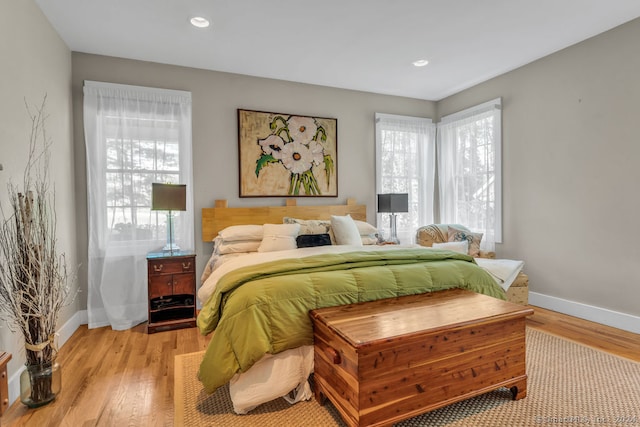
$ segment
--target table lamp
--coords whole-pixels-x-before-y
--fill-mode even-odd
[[[400,243],[397,236],[396,219],[396,213],[408,212],[408,193],[390,193],[388,194],[378,194],[378,213],[390,213],[390,237],[387,242],[398,244]]]
[[[167,218],[167,243],[162,251],[170,251],[172,256],[174,250],[179,252],[180,248],[174,242],[174,225],[173,227],[174,217],[172,211],[186,211],[186,185],[182,184],[172,184],[152,183],[152,205],[151,210],[157,210],[168,211]]]

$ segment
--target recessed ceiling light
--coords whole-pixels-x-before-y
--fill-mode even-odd
[[[209,26],[210,25],[210,21],[203,17],[197,16],[190,19],[191,24],[196,27],[201,28],[205,28]]]
[[[424,59],[420,59],[420,60],[415,61],[414,60],[413,65],[417,67],[421,67],[426,66],[429,62],[429,61]]]

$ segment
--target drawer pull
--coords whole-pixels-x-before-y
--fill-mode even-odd
[[[333,364],[340,364],[341,362],[341,357],[339,353],[334,349],[330,347],[325,350],[326,355],[328,356],[329,360],[331,360]]]
[[[170,280],[168,281],[167,282],[167,286],[172,286],[173,284],[174,283]]]
[[[163,264],[154,264],[154,271],[157,272],[161,272],[163,268]]]
[[[191,264],[191,262],[183,262],[182,264],[183,270],[188,270],[190,268]]]

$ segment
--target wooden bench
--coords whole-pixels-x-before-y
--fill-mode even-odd
[[[376,426],[387,425],[502,387],[511,388],[514,400],[526,397],[525,344],[525,317],[534,313],[533,309],[460,289],[454,289],[425,294],[312,310],[310,314],[314,328],[315,398],[323,405],[327,396],[337,408],[346,424],[350,426],[371,425]]]

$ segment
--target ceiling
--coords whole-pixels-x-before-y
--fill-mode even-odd
[[[640,0],[630,0],[301,0],[35,0],[71,51],[113,56],[348,89],[431,100],[438,100],[617,26],[640,16]],[[204,16],[213,23],[207,30],[190,26],[189,20],[194,15]],[[411,62],[427,58],[429,65],[415,68]]]

